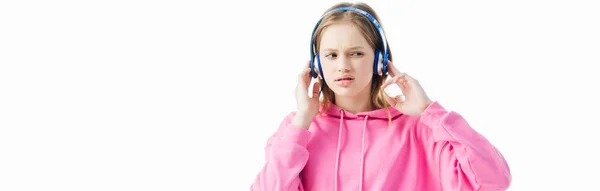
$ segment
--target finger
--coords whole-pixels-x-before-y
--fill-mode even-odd
[[[319,93],[321,85],[319,81],[317,80],[313,86],[312,94],[313,92],[312,97],[314,99],[318,99],[320,92]]]
[[[397,77],[394,77],[391,79],[384,82],[381,86],[381,88],[385,89],[387,87],[392,84],[396,83],[400,77],[399,76],[395,76]]]
[[[405,75],[404,73],[400,73],[400,75],[394,77],[390,80],[386,81],[382,84],[382,88],[386,89],[385,88],[392,84],[398,84],[396,85],[400,86],[406,83]]]
[[[404,103],[405,99],[406,98],[402,95],[398,95],[393,98],[397,103],[397,104],[401,104]]]
[[[406,89],[422,89],[422,88],[420,84],[416,79],[411,76],[407,74],[406,75],[406,84],[405,82]]]
[[[311,80],[310,75],[310,70],[309,68],[305,68],[298,76],[298,85],[304,86],[302,87],[304,88],[308,88],[308,84],[309,85]],[[307,89],[303,90],[306,91]]]
[[[388,89],[389,85],[395,84],[400,89],[400,93],[403,95],[408,95],[408,93],[410,90],[410,86],[407,81],[407,80],[402,77],[404,76],[396,76],[391,80],[387,81],[383,84],[381,88],[384,89],[387,93],[387,87]]]
[[[309,86],[311,81],[310,68],[306,68],[308,69],[305,69],[303,76],[303,81],[305,84],[307,88]]]
[[[401,79],[403,80],[399,80],[401,81],[397,83],[403,95],[408,95],[408,93],[410,89],[410,87],[408,83],[405,79]]]
[[[400,75],[401,73],[395,66],[392,61],[389,61],[388,59],[388,65],[389,71],[392,77],[395,77],[396,75]]]
[[[398,106],[396,105],[404,103],[404,97],[402,95],[398,95],[394,97],[392,97],[386,93],[384,91],[384,96],[386,100],[389,104],[393,106]]]
[[[406,75],[406,80],[412,83],[418,83],[418,81],[414,78],[411,76],[407,74]]]
[[[388,94],[384,92],[384,96],[386,100],[391,106],[395,106],[397,103],[397,101],[389,96],[390,95],[386,95]]]
[[[303,68],[302,67],[301,75],[304,75],[307,70],[310,70],[310,61],[311,60],[307,61],[306,62]]]
[[[396,102],[396,106],[395,104],[396,107],[400,107],[404,106],[405,99],[406,98],[400,95],[399,95],[393,98]]]
[[[299,78],[300,79],[304,79],[308,74],[309,76],[310,70],[310,68],[305,68],[301,71],[303,72],[300,72],[298,76]]]

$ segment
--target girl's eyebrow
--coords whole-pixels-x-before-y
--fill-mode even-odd
[[[348,48],[348,50],[361,49],[365,48],[361,46],[356,46]],[[337,49],[327,48],[328,49],[324,49],[324,51],[337,51]]]

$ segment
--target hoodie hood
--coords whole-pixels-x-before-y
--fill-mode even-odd
[[[329,104],[329,106],[327,110],[323,112],[326,116],[338,118],[342,116],[342,114],[344,119],[351,119],[362,118],[368,116],[369,119],[383,119],[388,120],[386,119],[391,118],[393,119],[402,115],[404,115],[402,113],[397,110],[393,107],[382,108],[380,109],[369,111],[356,113],[352,113],[348,111],[344,110],[338,106],[334,104]],[[323,105],[321,105],[320,109],[322,110],[323,109]]]

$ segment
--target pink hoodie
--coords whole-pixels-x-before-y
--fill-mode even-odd
[[[355,114],[344,111],[334,105],[329,108],[326,116],[319,116],[314,119],[308,130],[291,125],[294,112],[285,118],[276,132],[268,140],[266,146],[266,161],[263,168],[258,174],[250,190],[255,191],[367,191],[388,191],[395,190],[410,191],[457,190],[464,191],[505,190],[509,187],[512,177],[507,163],[499,151],[485,138],[470,127],[467,122],[457,113],[448,111],[437,102],[433,102],[420,117],[405,115],[392,108],[388,110],[392,118],[391,125],[388,129],[388,112],[384,109]]]

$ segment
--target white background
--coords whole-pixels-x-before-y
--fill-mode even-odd
[[[310,32],[322,12],[338,1],[219,1],[202,3],[198,1],[4,1],[0,3],[0,191],[29,190],[248,190],[264,161],[264,144],[286,114],[295,109],[294,88],[298,74],[309,55]],[[396,63],[401,69],[420,80],[428,94],[448,108],[464,115],[472,126],[499,148],[509,162],[514,177],[510,190],[599,190],[600,152],[598,134],[599,78],[595,69],[600,63],[600,8],[595,1],[548,1],[520,0],[498,1],[382,1],[365,1],[377,10],[386,31]]]

